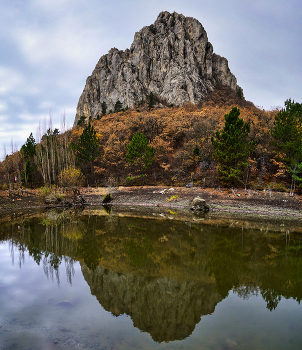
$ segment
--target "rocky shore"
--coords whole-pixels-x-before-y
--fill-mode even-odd
[[[144,186],[140,187],[88,188],[80,188],[80,193],[85,201],[85,206],[91,206],[102,205],[104,196],[109,193],[112,195],[111,206],[154,207],[177,208],[185,210],[189,210],[192,206],[193,200],[197,196],[205,200],[210,209],[210,213],[214,213],[218,212],[223,213],[261,215],[283,217],[302,219],[302,196],[295,195],[291,198],[288,193],[281,192],[249,190],[213,189],[205,189],[194,187],[190,188],[176,187],[158,187]],[[27,190],[21,195],[16,192],[10,194],[6,191],[0,191],[0,214],[29,209],[58,207],[63,206],[62,203],[71,202],[73,198],[69,195],[63,194],[64,202],[56,204],[45,204],[45,198],[39,194],[39,190]]]

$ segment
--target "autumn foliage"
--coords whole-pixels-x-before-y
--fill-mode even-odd
[[[95,171],[98,176],[98,182],[107,185],[126,184],[125,180],[131,171],[126,159],[127,147],[136,133],[144,133],[150,145],[155,151],[155,160],[151,168],[147,169],[147,184],[184,185],[193,180],[194,184],[209,187],[218,187],[217,164],[213,156],[214,151],[211,141],[217,130],[222,130],[225,122],[224,117],[235,105],[219,103],[221,96],[216,96],[217,104],[210,100],[199,106],[188,103],[180,107],[157,108],[149,110],[143,107],[137,110],[130,110],[104,116],[99,120],[94,120],[92,123],[98,134],[102,135],[100,141],[100,155],[95,165]],[[271,130],[273,126],[274,118],[278,110],[266,111],[256,107],[250,103],[246,103],[243,107],[243,102],[236,100],[237,105],[240,109],[240,117],[251,126],[247,142],[252,142],[256,145],[249,161],[250,167],[249,184],[260,187],[265,183],[274,182],[278,179],[274,176],[279,171],[279,165],[274,158],[274,151],[271,145]],[[73,130],[72,137],[76,137],[82,129],[78,127]],[[279,180],[284,180],[281,176]]]
[[[69,162],[56,174],[64,174],[64,170],[71,166],[80,168],[85,175],[87,184],[96,185],[131,185],[127,179],[135,173],[133,165],[126,156],[134,136],[143,134],[147,141],[149,149],[156,151],[152,155],[152,165],[144,167],[144,184],[155,185],[182,186],[193,182],[194,186],[211,187],[217,187],[223,185],[219,182],[218,165],[218,158],[214,156],[214,148],[210,139],[222,131],[225,125],[225,116],[235,107],[240,108],[240,116],[245,124],[249,124],[249,133],[245,134],[246,144],[253,144],[253,148],[249,154],[242,168],[245,173],[240,174],[242,181],[235,185],[243,187],[243,183],[249,187],[258,189],[269,188],[285,188],[290,186],[291,176],[272,142],[272,130],[274,126],[275,117],[280,109],[276,108],[269,111],[257,107],[241,98],[236,92],[225,87],[221,88],[210,93],[206,101],[198,105],[187,103],[179,107],[164,107],[161,103],[154,104],[154,108],[150,108],[147,102],[132,110],[126,110],[105,115],[101,113],[99,117],[91,121],[91,127],[97,138],[96,152],[89,167],[85,166],[80,162]],[[0,183],[4,186],[14,176],[16,159],[13,154],[6,157],[5,161],[0,164]],[[86,125],[80,124],[64,134],[64,139],[60,133],[61,140],[66,139],[69,145],[81,144],[82,136]],[[40,175],[40,179],[41,185],[44,178]],[[61,175],[58,180],[63,180]],[[36,180],[36,186],[40,185]]]

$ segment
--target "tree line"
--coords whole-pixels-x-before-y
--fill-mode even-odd
[[[104,116],[99,120],[90,121],[86,124],[81,123],[70,130],[48,128],[36,143],[32,133],[19,151],[12,149],[12,154],[6,156],[0,167],[0,183],[3,188],[12,188],[17,178],[17,185],[27,187],[55,184],[61,186],[68,186],[73,183],[77,185],[139,185],[143,184],[184,185],[191,183],[198,186],[209,187],[249,187],[261,189],[268,187],[278,190],[289,189],[292,194],[301,188],[302,178],[302,105],[289,99],[285,103],[284,108],[271,111],[267,111],[253,106],[242,107],[204,105],[200,108],[191,104],[186,104],[180,108],[172,107],[140,112],[128,109]]]

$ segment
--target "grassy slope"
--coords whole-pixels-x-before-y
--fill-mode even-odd
[[[259,142],[253,157],[252,180],[258,183],[274,181],[274,173],[278,169],[270,160],[274,157],[270,144],[270,133],[277,110],[265,111],[256,107],[250,102],[240,99],[235,92],[228,88],[223,87],[209,95],[206,101],[201,105],[185,104],[180,107],[155,108],[148,112],[147,106],[142,106],[137,109],[107,115],[93,121],[93,125],[101,136],[102,156],[96,167],[96,171],[100,179],[111,184],[118,183],[123,184],[127,183],[126,178],[130,174],[134,177],[137,173],[124,162],[125,146],[130,142],[135,132],[143,132],[156,150],[156,161],[146,180],[149,184],[183,185],[193,179],[210,187],[217,185],[216,174],[216,166],[212,156],[213,151],[210,139],[216,130],[221,130],[224,125],[224,115],[230,111],[232,107],[239,106],[241,113],[241,117],[251,125],[250,138]],[[82,132],[82,128],[78,127],[73,130],[72,138],[76,140]],[[200,157],[195,156],[193,152],[196,145],[200,150]],[[140,184],[138,180],[135,184]]]

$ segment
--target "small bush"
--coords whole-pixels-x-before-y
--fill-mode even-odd
[[[61,202],[62,201],[62,197],[61,193],[60,195],[55,192],[52,192],[52,193],[46,196],[45,195],[44,203],[47,204],[57,204]]]
[[[112,196],[109,192],[108,194],[104,195],[102,203],[108,203],[112,201]]]
[[[236,91],[239,98],[242,100],[244,99],[243,90],[241,87],[237,87],[237,91]]]
[[[60,201],[62,201],[65,197],[66,196],[62,193],[56,193],[57,197],[59,200]]]
[[[85,124],[86,119],[85,116],[81,116],[78,121],[77,124],[79,126],[83,127]]]
[[[178,198],[178,195],[174,195],[172,196],[168,199],[167,200],[168,202],[169,200],[169,202],[174,200]]]
[[[177,212],[174,212],[170,210],[168,210],[169,213],[173,215],[177,215]]]
[[[84,176],[80,170],[73,167],[68,167],[67,169],[63,170],[60,174],[58,178],[60,186],[63,187],[79,187],[83,186],[85,178]]]
[[[150,32],[154,34],[155,35],[157,31],[156,30],[155,26],[154,26],[152,23],[149,27]]]
[[[42,186],[39,190],[39,196],[44,197],[45,197],[56,191],[57,188],[56,185],[44,185],[46,186]]]
[[[270,184],[272,185],[270,186],[272,190],[280,192],[287,192],[288,190],[285,184],[283,183],[272,183],[274,184]]]
[[[8,185],[5,183],[4,183],[0,185],[0,189],[5,190],[9,189],[8,188]]]
[[[137,186],[141,185],[145,183],[146,175],[144,174],[139,174],[141,175],[134,176],[130,176],[126,177],[126,184],[130,186]]]
[[[117,102],[115,104],[114,108],[114,112],[117,113],[121,111],[122,111],[123,107],[122,103],[120,102],[122,101],[117,100]]]

